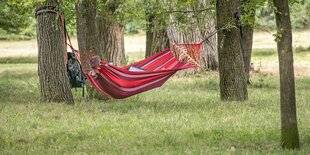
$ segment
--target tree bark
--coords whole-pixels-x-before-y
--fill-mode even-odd
[[[196,36],[200,36],[200,30],[197,26],[196,24],[188,24],[186,28],[186,31],[185,29],[182,31],[177,30],[177,29],[176,25],[171,25],[169,26],[167,31],[171,46],[173,43],[182,44],[189,44],[194,43],[192,44],[198,43],[202,40]]]
[[[216,70],[218,67],[218,51],[216,47],[217,47],[217,37],[216,35],[212,35],[202,46],[201,53],[201,59],[200,64],[203,68],[207,69]],[[215,25],[214,22],[215,19],[209,15],[207,15],[204,29],[206,30],[201,30],[201,33],[202,39],[209,37],[212,33],[216,31]]]
[[[244,25],[242,28],[242,34],[241,39],[242,45],[241,43],[243,58],[245,71],[247,82],[249,85],[250,83],[250,70],[251,58],[252,52],[253,34],[254,30],[252,26],[248,25]]]
[[[169,38],[170,43],[170,47],[173,47],[173,44],[194,44],[199,43],[202,41],[201,38],[201,32],[198,25],[197,19],[193,17],[193,13],[189,13],[182,17],[186,19],[183,19],[188,21],[185,24],[181,22],[180,22],[172,16],[170,20],[172,24],[169,25],[167,29],[167,33]],[[184,72],[191,73],[194,71],[192,70],[187,70]],[[192,11],[193,9],[191,8],[187,8],[187,10]],[[195,61],[199,64],[200,63],[199,60],[197,60]],[[200,54],[202,53],[201,50],[203,49],[200,49]]]
[[[90,59],[93,55],[97,55],[101,57],[101,59],[103,55],[100,52],[99,40],[99,36],[96,21],[96,13],[97,15],[96,8],[96,0],[81,0],[76,4],[77,26],[77,37],[79,50],[81,58],[82,68],[83,66],[83,71],[87,73],[90,71],[89,61]],[[86,86],[89,98],[103,99],[107,98],[88,84]]]
[[[99,32],[100,50],[104,52],[103,54],[106,61],[111,62],[116,66],[120,66],[125,64],[125,57],[124,36],[124,25],[123,25],[114,19],[115,18],[114,16],[101,13],[100,12],[100,16],[97,20],[99,28]]]
[[[120,66],[125,64],[125,57],[124,36],[124,26],[121,22],[117,20],[116,16],[118,7],[124,2],[122,1],[117,0],[113,1],[109,1],[105,0],[101,2],[105,3],[105,4],[101,10],[102,10],[98,15],[97,22],[99,30],[100,51],[104,52],[104,57],[106,61],[112,62],[115,66]]]
[[[243,56],[244,65],[247,81],[248,84],[250,84],[250,70],[251,60],[252,50],[253,38],[254,28],[248,23],[242,26],[241,44]],[[244,15],[248,15],[249,18],[253,18],[253,21],[255,18],[255,9],[251,9],[250,11],[245,11],[246,9],[245,10],[242,6],[241,9],[241,14]],[[249,3],[249,0],[242,0],[241,4],[243,5],[241,6],[247,5],[245,4]]]
[[[209,37],[211,33],[215,31],[214,18],[207,14],[209,13],[200,12],[199,16],[194,13],[187,13],[184,17],[188,22],[182,29],[182,31],[178,30],[177,26],[175,25],[181,25],[179,24],[173,24],[168,27],[168,33],[169,39],[171,43],[169,44],[176,43],[198,43],[200,42],[207,37]],[[217,41],[216,35],[214,35],[208,39],[206,43],[202,44],[200,51],[200,62],[198,62],[202,68],[215,70],[218,66],[217,50],[216,46],[217,44],[216,39]],[[199,6],[191,8],[189,6],[188,10],[191,11],[200,10],[201,8],[199,7],[207,7],[211,4],[205,0],[199,0],[199,2],[196,2],[200,5]],[[177,23],[176,19],[171,19],[172,24],[173,23]]]
[[[167,31],[170,43],[170,47],[173,47],[173,44],[193,44],[198,43],[201,41],[197,36],[201,35],[200,34],[200,31],[198,27],[194,24],[195,25],[189,24],[185,26],[187,26],[186,30],[184,29],[183,31],[179,31],[176,25],[172,24],[173,25],[168,26]],[[198,70],[196,69],[187,69],[185,70],[180,72],[177,74],[186,75],[193,74]],[[199,63],[198,61],[197,59],[197,63]]]
[[[40,88],[41,96],[44,101],[51,102],[65,102],[69,104],[73,104],[74,102],[73,96],[71,91],[66,69],[66,53],[64,41],[64,30],[60,19],[58,14],[54,13],[44,13],[37,16],[37,33],[38,55],[38,71],[40,84]],[[58,6],[57,0],[47,0],[47,5]]]
[[[218,32],[218,44],[219,64],[220,86],[220,95],[222,100],[230,100],[228,101],[234,100],[241,101],[246,100],[248,96],[247,91],[247,87],[244,67],[243,60],[242,52],[240,42],[240,33],[238,28],[230,26],[230,28],[226,28]],[[234,19],[234,15],[237,11],[237,2],[233,0],[217,0],[216,7],[217,23],[217,27],[221,28],[229,23],[231,25],[233,20],[236,26],[236,20]]]
[[[217,35],[210,36],[216,31],[215,22],[215,17],[211,15],[210,11],[199,12],[199,16],[195,16],[199,27],[201,32],[201,39],[203,40],[209,37],[206,41],[202,46],[200,58],[201,58],[200,64],[203,68],[207,69],[216,70],[218,67],[218,61],[217,40]],[[199,4],[196,9],[199,10],[212,6],[211,2],[207,0],[199,0],[198,3]]]
[[[166,27],[159,25],[161,22],[152,14],[147,14],[148,26],[147,25],[146,36],[146,52],[145,57],[148,57],[153,55],[167,48],[169,48],[169,40]]]
[[[294,70],[293,62],[292,41],[292,36],[290,16],[289,8],[287,0],[273,0],[274,5],[276,9],[275,13],[276,17],[277,33],[277,44],[279,60],[280,84],[280,92],[281,114],[281,144],[282,148],[288,148],[290,149],[299,148],[299,137],[297,124],[296,107],[295,91]]]
[[[77,37],[79,50],[81,54],[81,59],[83,67],[83,68],[86,72],[90,71],[90,67],[88,66],[89,62],[89,58],[87,54],[84,53],[88,53],[92,52],[101,57],[102,57],[102,53],[100,53],[99,38],[96,21],[96,0],[80,0],[76,5],[76,13],[77,17],[76,21],[77,31]]]

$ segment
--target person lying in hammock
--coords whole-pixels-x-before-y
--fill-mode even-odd
[[[99,73],[100,65],[101,60],[99,56],[93,56],[90,60],[90,66],[91,68],[90,75],[94,77],[95,78],[97,78],[97,74]]]

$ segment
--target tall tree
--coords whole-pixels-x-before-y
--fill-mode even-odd
[[[251,3],[251,0],[242,0],[241,3],[241,13],[242,17],[245,17],[242,24],[241,43],[243,58],[245,71],[246,75],[247,83],[250,84],[250,68],[252,51],[253,37],[254,28],[253,28],[255,17],[255,5],[254,7],[252,6],[256,4],[255,3]]]
[[[99,7],[101,7],[101,12],[98,12],[98,16],[97,20],[99,36],[100,46],[100,50],[105,53],[104,54],[104,58],[108,61],[113,62],[113,64],[119,66],[119,65],[123,65],[125,62],[125,55],[124,34],[124,24],[120,21],[117,20],[117,10],[119,7],[124,2],[121,0],[116,0],[114,1],[102,1],[103,4]]]
[[[90,72],[89,61],[92,55],[97,55],[101,57],[104,55],[100,51],[99,40],[98,27],[96,23],[97,8],[96,7],[96,0],[79,0],[76,4],[76,11],[77,19],[76,17],[77,35],[78,45],[81,57],[81,60],[84,72]],[[89,85],[87,83],[86,88],[87,86],[88,97],[92,98],[101,99],[105,99],[107,98]]]
[[[186,22],[181,24],[178,20],[172,17],[171,20],[172,24],[169,25],[167,29],[167,33],[169,38],[171,48],[172,46],[173,48],[173,44],[189,44],[200,43],[201,41],[202,40],[198,37],[196,37],[202,35],[195,19],[191,18],[192,17],[192,13],[189,14],[186,14],[187,17],[185,18],[191,19]],[[192,74],[196,72],[196,70],[194,69],[188,69],[183,71],[180,73],[188,74]],[[198,64],[201,63],[196,60]]]
[[[89,64],[88,59],[89,59],[85,53],[89,53],[92,52],[96,54],[97,55],[102,56],[102,53],[100,53],[99,38],[97,26],[96,21],[96,9],[97,11],[96,4],[96,0],[79,0],[76,4],[76,13],[77,17],[76,19],[77,37],[79,50],[81,53],[81,59],[82,63],[85,67],[86,71],[89,71],[89,67],[84,64]]]
[[[206,21],[205,22],[204,30],[201,29],[201,33],[202,39],[209,37],[205,44],[202,45],[201,54],[201,66],[202,66],[207,69],[216,70],[218,67],[218,58],[217,39],[217,35],[209,36],[216,31],[216,30],[214,22],[215,18],[210,15],[207,15],[205,18]]]
[[[238,101],[246,100],[248,96],[247,91],[247,87],[244,67],[241,47],[239,39],[240,39],[240,34],[239,30],[236,26],[236,22],[235,15],[237,11],[237,2],[233,0],[217,0],[216,4],[217,26],[219,28],[226,26],[226,28],[218,32],[218,44],[219,64],[220,86],[220,95],[222,100],[240,100]]]
[[[183,5],[185,7],[181,7],[182,5],[178,6],[177,2],[176,4],[175,2],[174,7],[176,9],[181,9],[171,13],[170,18],[170,23],[171,23],[168,27],[168,34],[171,44],[175,43],[179,44],[198,43],[201,41],[201,37],[200,39],[201,33],[200,28],[199,28],[197,19],[195,18],[194,17],[194,8],[191,6],[187,6]]]
[[[65,102],[69,104],[74,104],[73,96],[71,91],[66,69],[66,57],[64,39],[64,30],[60,19],[58,14],[54,13],[49,13],[45,12],[43,13],[37,14],[37,32],[38,54],[38,70],[40,85],[40,89],[41,95],[44,101],[53,102]],[[46,9],[46,6],[50,6],[50,8],[57,8],[54,10],[57,10],[59,3],[55,0],[47,0],[45,5],[37,7],[37,10]]]
[[[201,37],[200,38],[204,39],[208,38],[204,44],[202,45],[201,54],[201,58],[200,65],[204,68],[214,70],[218,68],[218,61],[217,40],[217,36],[212,34],[216,31],[215,22],[215,18],[213,14],[212,16],[212,11],[214,11],[213,5],[211,1],[207,0],[200,0],[196,2],[197,4],[193,7],[196,15],[194,17],[196,18],[197,22],[199,28],[201,33]]]
[[[291,28],[290,13],[288,4],[288,0],[273,0],[274,5],[276,9],[275,12],[276,18],[277,32],[276,37],[278,51],[279,61],[280,83],[280,92],[281,114],[281,144],[283,148],[299,148],[299,139],[297,123],[296,108],[295,90],[294,71],[293,61],[292,42],[292,33]]]
[[[146,50],[145,57],[148,57],[164,49],[169,48],[169,39],[167,33],[167,25],[165,22],[167,17],[162,14],[161,12],[163,9],[162,5],[164,4],[160,2],[151,1],[147,0],[148,1],[144,1],[144,7],[146,20],[147,24],[146,33]]]
[[[175,9],[170,16],[171,23],[168,29],[168,35],[171,43],[197,43],[201,42],[205,38],[209,37],[207,41],[202,46],[200,52],[200,67],[208,69],[217,69],[218,66],[216,42],[216,35],[210,36],[215,31],[214,18],[210,13],[211,7],[213,5],[206,0],[201,0],[197,1],[190,1],[178,2],[172,3]]]

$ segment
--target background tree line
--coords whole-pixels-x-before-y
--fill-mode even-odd
[[[35,26],[34,9],[36,4],[41,1],[21,0],[0,0],[0,40],[18,40],[31,39],[35,37]],[[118,12],[123,12],[126,20],[124,23],[125,27],[125,34],[134,34],[140,32],[145,32],[147,29],[147,20],[142,12],[143,9],[151,10],[152,7],[156,8],[154,4],[158,4],[156,3],[151,4],[151,1],[147,1],[143,2],[143,0],[131,1],[127,0],[122,6],[126,6],[127,7],[118,8]],[[291,6],[291,16],[292,26],[293,30],[301,30],[310,28],[310,0],[299,0],[298,2]],[[275,30],[276,25],[274,24],[275,16],[273,13],[273,7],[270,7],[270,2],[266,1],[257,6],[255,6],[256,8],[255,28],[258,30]],[[74,8],[74,1],[70,0],[68,1],[66,0],[64,7],[66,11],[67,25],[69,31],[71,35],[76,35],[75,23],[76,15],[69,12]],[[169,12],[169,7],[163,5],[159,10],[159,6],[157,6],[157,13],[162,14],[164,17],[164,12]],[[144,7],[140,6],[143,4],[149,4]],[[179,8],[183,6],[178,5]],[[198,7],[202,7],[200,4]]]

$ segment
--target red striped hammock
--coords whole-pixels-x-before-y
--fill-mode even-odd
[[[173,49],[175,54],[172,53],[170,49],[164,50],[152,56],[127,66],[121,67],[117,67],[102,61],[99,70],[99,74],[95,77],[89,74],[86,75],[91,84],[99,91],[107,96],[111,98],[121,99],[149,90],[162,86],[171,76],[179,70],[190,68],[194,68],[198,66],[200,51],[201,43],[197,44],[184,44],[174,45],[172,49]]]

